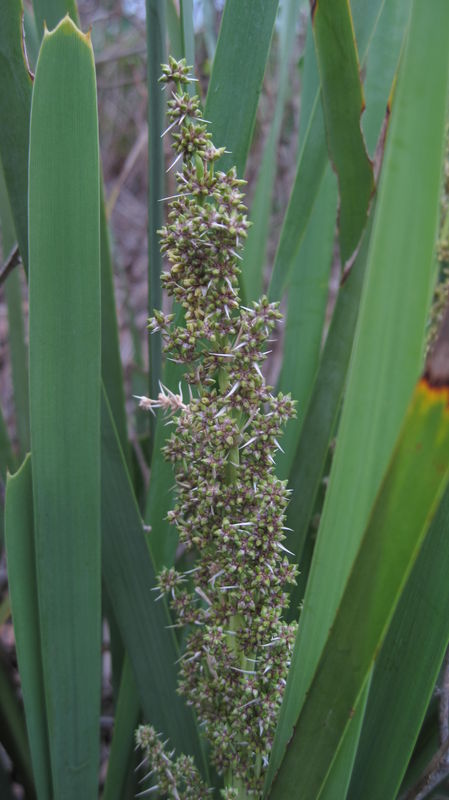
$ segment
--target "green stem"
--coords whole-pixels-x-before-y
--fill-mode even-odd
[[[238,477],[239,455],[239,449],[238,444],[229,449],[228,463],[226,474],[226,481],[228,484],[235,483]],[[246,800],[250,797],[243,782],[233,774],[232,770],[228,770],[225,774],[225,786],[228,788],[235,788],[238,792],[238,800]],[[237,645],[236,636],[231,633],[227,637],[227,642],[231,650],[238,656],[241,669],[250,669],[250,663],[245,656],[243,652],[239,652]],[[223,396],[228,391],[230,382],[228,373],[225,369],[221,368],[218,374],[218,383],[220,392]],[[230,619],[230,631],[237,633],[242,628],[243,621],[240,615],[236,615]],[[240,412],[237,418],[240,423]]]

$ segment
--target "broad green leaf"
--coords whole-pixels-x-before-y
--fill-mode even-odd
[[[5,281],[5,293],[8,309],[9,347],[14,399],[16,430],[21,453],[23,454],[29,450],[29,399],[28,376],[28,352],[26,344],[22,306],[22,289],[19,271],[16,267]],[[5,259],[14,246],[16,237],[1,164],[0,165],[0,223],[2,238],[3,255]]]
[[[414,3],[410,32],[396,91],[369,251],[367,268],[346,395],[332,470],[306,594],[299,632],[272,757],[272,770],[277,767],[313,676],[323,645],[344,588],[371,507],[390,457],[413,385],[419,373],[422,357],[423,337],[433,278],[433,250],[438,218],[440,174],[445,124],[448,72],[449,6],[439,0],[437,30],[420,2]],[[422,71],[423,58],[428,68]]]
[[[318,796],[347,729],[351,726],[356,706],[386,632],[404,585],[417,556],[435,509],[445,489],[449,473],[449,388],[435,388],[424,378],[417,385],[393,456],[372,511],[337,612],[279,771],[274,779],[270,796],[274,800],[291,796],[300,786],[301,800],[315,800]]]
[[[160,252],[158,231],[163,225],[163,204],[159,201],[165,196],[164,153],[163,142],[161,135],[164,130],[165,99],[159,81],[161,73],[161,64],[165,62],[165,0],[146,0],[147,64],[148,88],[148,126],[149,130],[148,145],[148,246],[149,253],[148,274],[148,310],[151,318],[154,309],[160,309],[162,295],[160,279],[162,268],[162,257]],[[150,397],[157,397],[162,368],[161,357],[161,333],[155,333],[149,339],[149,389]],[[151,419],[150,426],[152,436],[151,448],[154,444],[155,425]]]
[[[23,262],[27,265],[28,253],[27,189],[28,183],[27,168],[28,162],[27,158],[29,142],[29,117],[32,87],[32,80],[26,65],[22,48],[22,15],[23,9],[21,0],[7,0],[2,4],[0,34],[0,117],[3,121],[0,127],[0,153],[20,251]]]
[[[140,700],[129,658],[125,658],[123,666],[119,692],[114,721],[114,728],[109,757],[106,779],[102,800],[122,800],[126,795],[126,788],[134,753],[134,733],[138,725],[140,710]]]
[[[262,291],[263,277],[270,226],[270,216],[273,198],[273,189],[277,163],[277,150],[286,100],[289,89],[289,72],[291,55],[296,36],[296,27],[302,0],[288,0],[282,4],[280,11],[280,30],[276,49],[278,61],[276,88],[276,102],[273,119],[265,145],[254,192],[250,215],[251,225],[243,253],[242,276],[246,301],[258,299]]]
[[[365,104],[360,79],[359,63],[349,0],[320,0],[312,8],[312,22],[318,63],[321,79],[321,91],[330,156],[338,177],[340,206],[339,211],[339,232],[341,256],[343,265],[355,250],[367,220],[368,206],[374,190],[374,181],[372,165],[367,155],[359,121]]]
[[[58,798],[96,797],[99,752],[98,731],[101,675],[100,506],[100,261],[98,132],[94,61],[89,35],[84,36],[67,16],[52,33],[45,33],[38,60],[31,112],[29,189],[30,291],[30,407],[37,576],[45,690],[54,794]]]
[[[0,648],[0,719],[1,741],[2,745],[10,757],[18,778],[24,787],[28,796],[34,800],[35,795],[31,760],[23,711],[18,699],[16,690],[11,679],[10,671],[6,666],[4,654]]]
[[[38,607],[38,592],[36,578],[36,561],[34,535],[31,456],[28,456],[16,474],[8,477],[6,497],[5,528],[9,586],[16,648],[31,756],[36,789],[39,800],[49,800],[53,797],[45,699]]]
[[[111,253],[108,225],[105,207],[103,185],[101,181],[100,212],[101,288],[101,348],[102,376],[114,416],[123,449],[129,459],[127,428],[123,382],[118,335],[118,330],[113,283]],[[47,28],[52,29],[67,13],[76,24],[78,15],[76,0],[33,0],[36,19],[46,22]],[[39,29],[40,37],[43,33],[43,22]]]
[[[79,25],[79,19],[76,0],[33,0],[33,5],[37,30],[40,39],[43,35],[45,25],[48,30],[53,30],[62,19],[63,19],[67,13],[75,24]]]
[[[270,300],[275,301],[281,299],[289,280],[313,207],[321,185],[328,159],[326,138],[322,106],[320,99],[320,85],[315,55],[312,45],[312,39],[309,33],[306,43],[306,63],[304,73],[304,102],[300,130],[300,148],[296,173],[280,235],[269,290]],[[373,34],[376,28],[385,0],[364,0],[355,4],[353,9],[354,23],[361,63],[364,64]]]
[[[328,165],[302,244],[296,258],[288,293],[284,346],[284,354],[278,388],[285,393],[290,392],[297,403],[297,418],[288,422],[282,442],[284,451],[277,455],[277,474],[284,479],[289,475],[320,359],[324,323],[329,290],[329,278],[333,255],[337,204],[337,188],[335,176]]]
[[[235,165],[239,176],[243,175],[253,133],[259,96],[261,89],[279,0],[252,0],[251,4],[238,0],[227,0],[223,14],[205,107],[205,117],[212,122],[211,131],[215,146],[225,146],[229,153],[220,160],[220,168],[226,170]],[[257,42],[257,47],[249,47],[249,41]]]
[[[176,691],[177,683],[177,668],[175,663],[178,657],[174,632],[166,627],[172,623],[164,601],[155,602],[155,594],[152,590],[156,583],[153,562],[144,537],[143,525],[124,461],[106,398],[103,393],[102,408],[102,557],[103,575],[111,602],[133,670],[145,719],[170,738],[172,744],[178,751],[194,754],[201,767],[201,751],[192,714]]]
[[[449,603],[449,553],[446,545],[449,526],[449,490],[446,490],[401,597],[376,664],[367,706],[367,710],[348,799],[357,800],[361,795],[368,800],[395,798],[419,733],[449,639],[449,624],[446,611]]]

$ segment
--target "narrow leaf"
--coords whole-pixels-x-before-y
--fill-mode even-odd
[[[109,758],[106,779],[102,800],[122,800],[126,795],[126,788],[135,749],[134,742],[134,733],[138,725],[140,712],[140,700],[131,664],[128,658],[125,658],[123,666],[119,692],[114,721],[114,729]]]
[[[193,20],[193,0],[180,0],[180,16],[182,43],[183,56],[186,60],[188,65],[194,67],[195,63],[195,46]],[[189,85],[191,88],[192,84]]]
[[[159,201],[165,196],[164,189],[165,182],[163,141],[160,136],[163,131],[165,105],[164,97],[159,80],[161,72],[161,64],[165,62],[165,0],[146,0],[147,62],[148,86],[148,126],[149,130],[148,149],[148,247],[149,251],[148,276],[149,289],[148,302],[149,317],[153,315],[153,309],[160,309],[162,296],[160,280],[162,268],[162,259],[159,244],[158,230],[163,226],[163,204]],[[162,368],[161,359],[161,333],[155,333],[149,339],[149,389],[150,397],[157,397]],[[151,420],[150,425],[152,436],[151,447],[153,447],[155,426]]]
[[[225,146],[229,153],[220,160],[220,168],[226,170],[235,165],[239,176],[243,175],[253,133],[259,96],[261,89],[279,0],[253,0],[250,4],[239,0],[227,0],[223,14],[206,102],[205,117],[212,122],[211,132],[216,146]],[[257,47],[248,46],[250,41],[257,42]]]
[[[28,796],[33,800],[35,796],[32,768],[23,711],[10,675],[10,671],[6,666],[4,653],[0,649],[0,728],[2,735],[2,745],[10,757],[19,781],[23,786]]]
[[[133,670],[145,718],[168,737],[178,752],[194,754],[200,767],[202,755],[192,715],[177,692],[177,668],[175,664],[178,657],[174,632],[166,627],[172,623],[164,601],[155,602],[155,594],[152,590],[156,583],[153,563],[144,538],[143,525],[120,448],[107,401],[103,393],[102,408],[102,561],[104,578],[115,614]]]
[[[277,459],[277,474],[283,478],[288,477],[291,468],[320,360],[324,322],[328,299],[330,271],[333,257],[337,203],[337,186],[335,176],[328,165],[302,244],[296,258],[288,293],[284,346],[284,354],[278,388],[285,393],[290,392],[297,403],[298,417],[288,422],[283,440],[284,453],[279,453]],[[309,452],[308,459],[314,458],[315,453]],[[298,499],[304,495],[301,485]]]
[[[22,305],[22,289],[20,272],[16,267],[5,282],[5,293],[8,309],[9,347],[14,399],[16,429],[21,455],[29,451],[29,398],[28,375],[28,351],[25,340],[25,334]],[[2,237],[3,257],[6,258],[16,242],[16,237],[2,169],[0,163],[0,218]]]
[[[175,0],[166,0],[166,5],[165,9],[168,34],[171,54],[174,58],[179,59],[183,57],[183,50],[182,39],[179,15],[176,5]]]
[[[364,105],[358,58],[349,0],[321,0],[313,6],[312,14],[314,35],[321,80],[322,97],[330,155],[338,177],[340,202],[339,217],[339,232],[342,263],[350,257],[356,248],[366,223],[369,202],[374,191],[374,181],[372,165],[367,155],[360,125],[360,120]]]
[[[291,55],[296,36],[296,28],[300,6],[300,0],[287,0],[280,8],[280,30],[277,43],[278,69],[276,84],[276,101],[274,113],[269,132],[265,145],[253,197],[250,214],[251,225],[243,253],[242,276],[246,301],[258,299],[262,290],[267,244],[270,231],[270,215],[273,198],[273,189],[277,164],[277,149],[289,86],[289,72]]]
[[[101,674],[100,509],[100,291],[99,190],[98,133],[94,61],[89,35],[83,36],[67,16],[52,33],[45,33],[38,60],[31,116],[29,196],[30,276],[30,406],[37,575],[44,675],[54,793],[58,798],[96,797],[99,752],[98,731]]]
[[[3,4],[0,31],[0,118],[4,121],[0,126],[0,154],[22,260],[27,264],[28,252],[27,188],[28,184],[27,167],[27,157],[29,145],[29,120],[32,86],[32,80],[27,68],[22,47],[22,15],[23,9],[21,0],[8,0]]]
[[[51,772],[41,648],[34,535],[31,459],[29,455],[16,474],[8,477],[6,497],[5,527],[9,588],[10,592],[16,649],[25,709],[27,729],[36,788],[39,800],[52,799]]]
[[[324,120],[320,95],[320,86],[317,66],[311,38],[309,34],[306,43],[306,56],[304,96],[304,102],[300,130],[300,148],[296,173],[278,244],[269,290],[269,298],[274,301],[281,299],[287,285],[300,246],[323,178],[328,158]],[[377,25],[380,12],[386,0],[362,1],[353,6],[354,22],[362,65],[365,61],[372,37]]]

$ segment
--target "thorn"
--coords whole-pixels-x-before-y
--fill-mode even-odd
[[[283,545],[279,542],[278,541],[277,545],[280,549],[293,556],[295,556],[295,554],[291,551],[289,550]]]
[[[254,436],[249,439],[249,440],[239,447],[239,451],[243,449],[257,440],[257,436]]]
[[[167,173],[173,169],[173,168],[183,156],[183,153],[181,152],[174,161],[169,167],[166,171],[166,173]]]
[[[180,193],[165,197],[159,199],[158,202],[163,202],[183,197],[188,197],[192,195],[191,191],[188,193]]]
[[[159,789],[159,785],[157,783],[156,785],[135,795],[135,798],[143,797],[148,796]]]
[[[233,386],[224,399],[228,399],[229,398],[236,392],[240,385],[240,381],[237,381]]]

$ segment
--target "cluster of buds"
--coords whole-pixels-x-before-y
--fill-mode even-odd
[[[192,757],[182,754],[174,760],[175,751],[167,752],[166,748],[167,742],[161,742],[160,737],[151,726],[140,726],[136,732],[136,743],[144,752],[144,758],[139,766],[150,765],[151,769],[143,776],[142,781],[152,781],[151,787],[142,792],[140,796],[147,796],[151,793],[157,793],[157,796],[170,798],[170,800],[210,800],[211,790],[206,787],[193,761]]]
[[[276,478],[274,468],[282,426],[295,412],[290,396],[271,394],[261,370],[267,340],[280,316],[276,305],[263,298],[249,308],[239,304],[239,254],[249,226],[235,169],[222,173],[214,165],[225,150],[214,148],[197,100],[186,92],[189,70],[184,61],[170,60],[161,80],[176,85],[168,104],[174,147],[183,166],[177,174],[177,193],[171,199],[167,225],[159,234],[171,268],[162,278],[166,290],[184,310],[184,324],[176,327],[173,316],[157,312],[149,324],[152,331],[162,330],[164,346],[172,359],[186,366],[185,379],[189,385],[189,402],[162,387],[158,400],[140,398],[142,408],[167,410],[176,429],[165,445],[165,456],[174,466],[178,500],[169,515],[186,550],[198,556],[194,569],[182,573],[173,568],[163,569],[158,578],[160,597],[167,595],[179,626],[187,625],[189,631],[180,666],[180,691],[194,708],[210,744],[213,763],[225,779],[224,797],[260,796],[284,689],[296,628],[281,619],[289,598],[284,586],[295,582],[296,567],[289,562],[285,545],[285,514],[288,498],[286,483]]]

